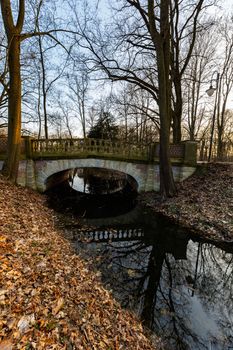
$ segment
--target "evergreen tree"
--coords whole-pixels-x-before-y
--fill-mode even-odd
[[[87,137],[91,138],[104,139],[108,139],[113,140],[117,138],[118,131],[118,127],[115,125],[113,116],[108,112],[106,112],[102,111],[96,123],[90,130]]]

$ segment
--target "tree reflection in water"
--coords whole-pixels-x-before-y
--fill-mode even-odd
[[[101,271],[103,280],[107,287],[111,289],[116,299],[120,301],[123,306],[135,311],[141,316],[145,325],[160,335],[169,349],[208,349],[217,350],[233,349],[233,258],[231,254],[207,243],[195,243],[186,236],[173,231],[163,229],[163,235],[152,238],[147,226],[145,229],[143,241],[133,241],[81,244],[80,242],[76,245],[78,252],[92,260],[97,269]]]

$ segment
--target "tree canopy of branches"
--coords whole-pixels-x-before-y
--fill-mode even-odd
[[[157,103],[160,117],[160,189],[162,196],[171,196],[175,194],[175,189],[169,157],[170,126],[173,130],[173,142],[179,142],[181,138],[181,119],[183,106],[181,81],[192,54],[197,33],[207,25],[199,24],[200,15],[207,7],[212,5],[214,1],[210,1],[198,0],[193,1],[163,0],[158,1],[150,0],[141,1],[135,0],[123,0],[118,2],[116,21],[112,26],[113,30],[110,29],[110,25],[106,28],[104,35],[100,25],[88,28],[89,21],[86,13],[84,26],[78,21],[79,29],[83,38],[81,45],[92,53],[89,62],[94,69],[100,69],[113,81],[127,81],[149,92]]]
[[[7,90],[8,94],[8,140],[7,157],[4,166],[4,172],[12,181],[16,181],[18,169],[21,143],[21,114],[22,96],[21,61],[21,44],[25,39],[33,37],[38,37],[42,35],[47,35],[58,43],[58,41],[52,33],[56,30],[46,30],[45,32],[39,31],[38,19],[44,1],[42,0],[35,4],[32,23],[31,26],[31,31],[23,34],[23,27],[25,24],[25,15],[29,16],[27,11],[29,6],[25,6],[25,0],[19,0],[18,7],[13,7],[14,4],[9,0],[1,0],[1,10],[2,18],[7,39],[7,64],[9,72],[9,89]],[[45,92],[45,85],[42,91]],[[40,44],[40,53],[42,49]],[[33,8],[33,0],[31,4]],[[45,100],[45,93],[44,95],[44,102]]]
[[[176,191],[169,156],[169,142],[177,143],[187,136],[192,140],[201,139],[203,148],[208,146],[214,105],[213,100],[203,97],[213,71],[219,70],[219,82],[217,96],[216,122],[214,126],[214,154],[222,157],[225,150],[232,141],[232,132],[230,126],[231,112],[228,106],[228,101],[232,87],[232,35],[233,31],[230,17],[215,21],[207,10],[218,0],[114,0],[109,2],[112,13],[107,17],[99,1],[86,0],[82,2],[74,0],[65,1],[21,0],[15,1],[1,0],[1,8],[3,25],[0,40],[0,127],[8,125],[8,153],[4,168],[7,176],[16,181],[21,137],[21,113],[23,129],[28,124],[38,127],[37,138],[48,137],[52,135],[86,136],[90,127],[89,136],[111,138],[121,135],[125,141],[150,143],[156,141],[159,132],[160,148],[160,190],[163,197],[174,195]],[[112,114],[117,121],[118,131],[115,124],[110,133],[104,115],[108,118]],[[106,90],[109,97],[109,108],[98,108],[100,100],[107,101]],[[66,16],[57,16],[56,8],[60,5],[69,18],[68,22]],[[216,38],[213,32],[223,44],[216,49]],[[100,6],[100,18],[95,11]],[[66,49],[66,55],[61,54],[62,49]],[[8,116],[5,112],[8,106]],[[112,125],[111,117],[108,122]]]

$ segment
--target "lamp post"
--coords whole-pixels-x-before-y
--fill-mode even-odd
[[[210,145],[209,149],[208,162],[210,162],[212,152],[212,148],[214,131],[215,122],[217,105],[218,91],[219,81],[219,77],[220,75],[218,71],[214,71],[212,75],[209,89],[207,90],[206,91],[206,92],[210,98],[214,93],[216,91],[214,106],[214,109],[212,122],[210,140]],[[214,76],[216,73],[216,78],[214,78]],[[213,87],[213,83],[215,84]]]

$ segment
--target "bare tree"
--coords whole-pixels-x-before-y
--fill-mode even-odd
[[[86,130],[87,116],[88,100],[88,96],[90,85],[90,78],[87,70],[84,65],[77,67],[74,64],[72,73],[67,74],[68,82],[68,86],[70,91],[68,94],[69,99],[72,101],[74,113],[77,113],[79,121],[80,121],[82,129],[83,137],[86,138]]]
[[[69,138],[71,139],[73,138],[73,134],[72,119],[74,120],[75,118],[73,109],[71,105],[66,100],[62,99],[61,94],[58,94],[58,106],[61,111],[62,117],[58,118],[61,120],[63,120],[62,124],[64,124],[67,130]]]
[[[162,196],[171,196],[175,194],[175,189],[169,157],[169,142],[171,121],[174,131],[173,138],[176,143],[181,137],[181,112],[182,108],[181,85],[181,80],[191,56],[196,37],[196,32],[200,29],[198,20],[201,12],[214,2],[209,1],[204,5],[204,0],[188,1],[164,0],[158,1],[150,0],[141,2],[136,0],[127,0],[119,2],[122,6],[117,11],[114,32],[110,32],[110,25],[105,28],[109,31],[104,36],[101,30],[101,24],[94,30],[88,27],[90,16],[86,10],[85,15],[85,23],[83,27],[76,15],[76,20],[81,34],[85,40],[78,43],[93,54],[89,62],[94,70],[100,69],[113,81],[127,81],[149,92],[159,106],[160,128],[160,162],[161,192]],[[190,44],[187,48],[185,54],[181,55],[181,49],[185,41],[187,45],[187,36]],[[181,19],[180,10],[183,16]]]
[[[172,100],[172,118],[173,142],[176,143],[181,141],[181,124],[183,108],[183,102],[182,81],[190,60],[193,56],[193,52],[197,36],[201,34],[203,35],[208,28],[212,26],[214,20],[210,19],[201,19],[202,13],[209,7],[213,5],[217,1],[207,1],[201,0],[189,1],[169,0],[171,9],[170,13],[171,37],[171,71],[172,91],[173,95]]]
[[[223,18],[223,20],[220,29],[220,33],[222,37],[223,41],[224,49],[223,56],[224,58],[219,76],[219,83],[218,85],[219,89],[217,93],[218,95],[217,116],[216,114],[217,128],[217,158],[222,160],[224,152],[224,134],[227,123],[227,104],[229,97],[231,91],[233,86],[233,27],[229,17]]]
[[[156,135],[158,139],[159,129],[159,125],[158,106],[154,102],[154,100],[148,92],[134,85],[129,84],[125,82],[122,84],[121,82],[121,89],[118,88],[116,92],[112,97],[112,102],[115,112],[118,116],[118,120],[123,124],[121,129],[122,131],[122,137],[127,141],[134,141],[146,144],[148,144],[156,140]]]
[[[25,0],[19,0],[19,4],[18,8],[14,9],[15,17],[13,14],[12,4],[10,0],[1,0],[1,9],[2,17],[7,38],[7,53],[9,73],[8,109],[8,149],[7,158],[4,167],[4,172],[12,181],[16,181],[19,161],[21,138],[21,97],[22,93],[20,61],[21,55],[21,43],[26,39],[42,35],[47,35],[56,42],[59,42],[53,34],[56,30],[47,30],[43,32],[38,32],[36,29],[36,25],[43,2],[42,0],[37,5],[36,18],[33,18],[35,25],[32,31],[25,33],[22,32],[25,21]],[[16,16],[16,22],[14,19]]]
[[[8,149],[7,162],[5,168],[6,174],[15,181],[18,167],[21,138],[21,84],[20,61],[20,54],[21,34],[24,22],[25,8],[25,4],[23,0],[20,0],[17,20],[15,25],[13,18],[11,4],[10,0],[3,0],[1,3],[2,16],[7,37],[8,43],[8,61],[10,81],[8,95],[9,102],[8,103]]]
[[[212,73],[212,67],[216,61],[217,35],[215,34],[216,26],[214,26],[204,33],[198,34],[191,59],[190,60],[184,76],[183,87],[184,92],[183,96],[184,104],[184,127],[188,133],[189,139],[193,141],[201,138],[200,137],[199,132],[206,122],[209,117],[207,113],[208,105],[212,108],[212,104],[208,102],[206,91],[206,83],[209,84]]]

